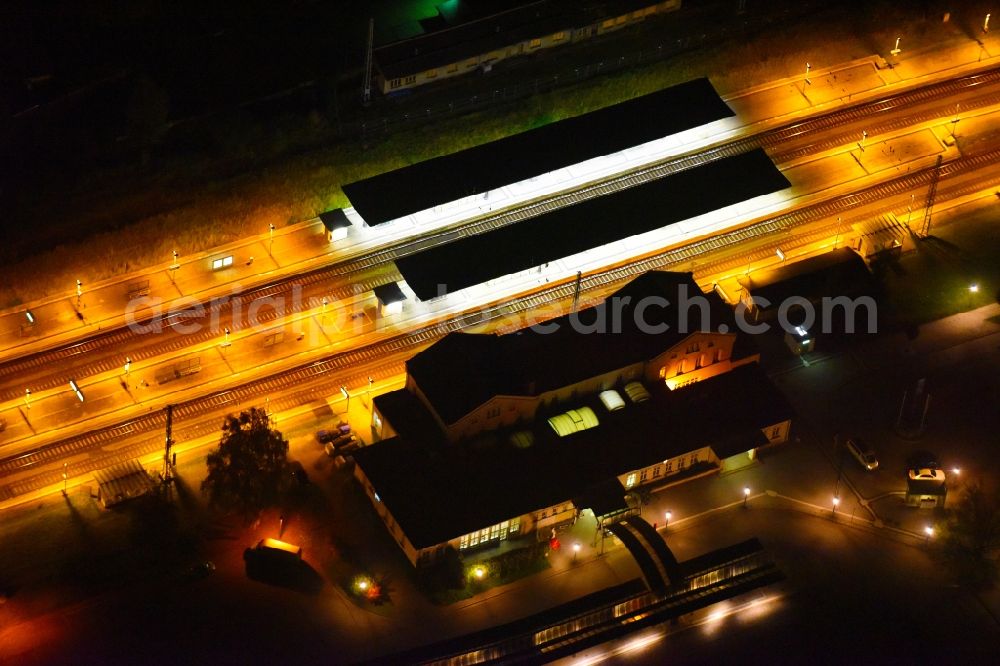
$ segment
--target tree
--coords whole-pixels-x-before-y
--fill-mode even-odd
[[[202,491],[207,494],[211,505],[226,510],[236,510],[248,519],[267,507],[276,504],[290,477],[287,460],[288,442],[279,431],[272,428],[270,418],[264,410],[254,407],[239,414],[227,416],[222,428],[222,434],[219,447],[207,455],[208,476],[201,484]]]
[[[953,565],[960,580],[974,587],[982,587],[991,583],[996,577],[996,555],[1000,547],[1000,493],[986,491],[978,482],[971,482],[964,486],[963,494],[948,523],[944,541],[944,554]]]

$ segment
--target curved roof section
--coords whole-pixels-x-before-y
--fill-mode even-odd
[[[448,293],[534,267],[629,237],[657,229],[750,199],[787,188],[791,185],[761,148],[751,152],[718,160],[659,179],[565,207],[483,234],[466,237],[397,259],[396,264],[407,283],[421,300],[428,300],[441,295],[441,284]]]
[[[575,408],[549,418],[548,422],[557,435],[563,437],[595,427],[599,426],[599,421],[593,411],[590,407]]]
[[[597,157],[609,154],[734,115],[706,78],[701,78],[571,118],[565,119],[454,153],[420,162],[343,186],[344,193],[368,225],[376,225],[474,194],[479,194]]]

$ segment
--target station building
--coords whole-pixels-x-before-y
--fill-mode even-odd
[[[732,311],[715,294],[702,294],[689,273],[650,272],[637,278],[595,306],[506,336],[452,333],[408,361],[406,387],[374,398],[372,422],[375,443],[356,452],[355,475],[387,528],[411,562],[418,567],[433,561],[450,546],[460,551],[493,546],[513,538],[547,537],[550,526],[575,520],[583,511],[592,511],[600,524],[637,512],[637,490],[657,488],[689,478],[751,463],[758,449],[788,440],[792,414],[790,406],[761,370],[753,341],[735,331]]]

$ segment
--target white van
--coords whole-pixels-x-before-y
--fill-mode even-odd
[[[878,468],[879,463],[873,450],[866,446],[859,437],[847,438],[846,447],[851,454],[867,471],[873,471]]]

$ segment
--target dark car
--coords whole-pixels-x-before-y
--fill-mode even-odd
[[[327,430],[323,429],[316,432],[315,435],[317,442],[321,444],[325,444],[338,438],[342,434],[337,430]]]
[[[190,581],[199,580],[207,577],[213,573],[216,569],[216,565],[210,561],[205,561],[193,565],[184,571],[182,577],[185,580]]]
[[[937,460],[937,456],[932,452],[925,450],[917,450],[910,454],[907,459],[907,468],[912,470],[915,469],[929,469],[934,470],[940,467]]]

